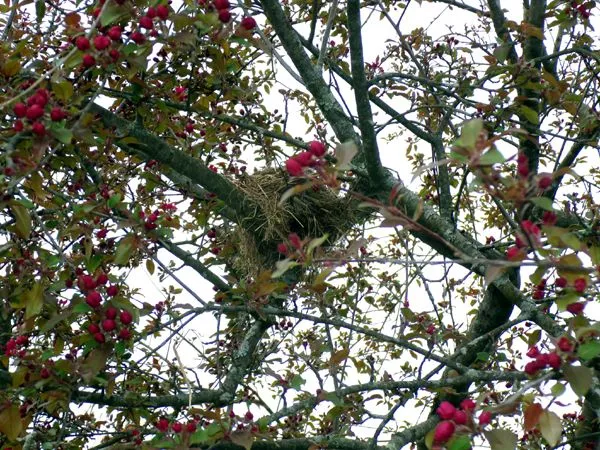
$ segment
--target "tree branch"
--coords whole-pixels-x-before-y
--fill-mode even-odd
[[[192,268],[205,279],[211,283],[220,290],[224,292],[228,291],[232,288],[218,276],[201,263],[198,259],[194,258],[191,254],[185,251],[178,246],[169,241],[160,239],[159,241],[160,245],[182,261],[187,266]]]
[[[379,184],[385,180],[386,174],[381,164],[368,91],[368,85],[365,73],[365,68],[363,56],[360,9],[360,0],[349,0],[347,8],[349,43],[351,58],[352,85],[354,92],[358,118],[358,124],[363,141],[363,157],[367,171],[374,187],[379,190]]]
[[[314,98],[319,108],[333,129],[340,142],[353,141],[358,144],[359,140],[350,121],[329,88],[304,51],[301,41],[285,15],[280,3],[275,0],[261,0],[264,12],[275,32],[281,41],[288,55],[300,74],[307,88]]]
[[[138,143],[134,144],[129,141],[128,146],[146,155],[148,159],[153,159],[168,166],[176,172],[187,177],[194,182],[214,193],[230,207],[241,218],[251,216],[255,205],[251,205],[249,200],[233,184],[223,177],[213,172],[200,161],[185,154],[173,148],[152,134],[142,129],[134,123],[125,120],[99,105],[93,104],[90,108],[90,112],[99,116],[105,126],[114,128],[116,134],[119,138],[130,137],[137,139]],[[118,139],[115,144],[119,145]]]

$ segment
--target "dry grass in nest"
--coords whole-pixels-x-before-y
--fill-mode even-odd
[[[245,229],[236,229],[229,231],[227,240],[237,248],[232,266],[247,275],[254,276],[266,267],[270,269],[278,257],[276,250],[277,243],[287,240],[289,233],[295,232],[302,238],[316,238],[328,234],[328,244],[332,244],[343,235],[353,223],[353,209],[347,199],[340,198],[333,190],[322,186],[317,190],[309,189],[301,193],[294,195],[280,205],[280,198],[292,186],[283,170],[267,169],[240,178],[236,184],[258,207],[255,216],[246,219]]]

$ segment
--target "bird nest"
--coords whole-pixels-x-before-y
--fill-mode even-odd
[[[332,245],[343,235],[354,222],[353,209],[349,200],[341,197],[333,190],[324,186],[312,186],[282,201],[282,195],[295,186],[303,183],[303,181],[291,182],[283,171],[274,169],[266,169],[241,177],[235,184],[257,207],[253,216],[244,218],[241,226],[237,226],[225,232],[222,238],[234,249],[230,252],[232,267],[242,275],[255,276],[262,271],[272,269],[274,262],[278,260],[277,245],[287,240],[290,233],[297,233],[301,239],[328,236],[324,246]]]

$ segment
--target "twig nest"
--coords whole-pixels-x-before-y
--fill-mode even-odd
[[[313,186],[281,202],[281,198],[284,193],[302,181],[292,182],[282,170],[274,169],[266,169],[239,178],[235,184],[257,207],[254,216],[245,218],[243,227],[238,226],[224,233],[222,238],[227,245],[235,247],[230,254],[232,267],[244,275],[254,276],[266,269],[270,269],[278,258],[277,245],[288,238],[289,233],[297,233],[301,238],[309,237],[313,238],[328,235],[327,244],[331,245],[353,225],[353,210],[348,199],[342,198],[332,189],[322,186]]]

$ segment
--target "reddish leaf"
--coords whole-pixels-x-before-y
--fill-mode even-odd
[[[528,431],[534,429],[537,425],[540,419],[543,409],[541,405],[537,403],[529,404],[525,409],[524,414],[524,429]]]

